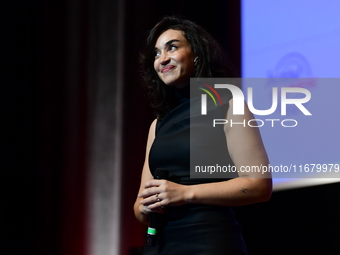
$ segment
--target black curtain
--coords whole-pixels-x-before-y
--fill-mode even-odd
[[[68,25],[65,19],[68,9],[69,1],[4,1],[1,7],[1,32],[2,38],[1,57],[1,123],[4,131],[1,140],[1,168],[3,175],[1,179],[2,194],[1,219],[1,229],[4,236],[1,240],[0,254],[84,254],[85,247],[85,225],[86,203],[84,197],[85,192],[86,167],[84,163],[86,143],[85,135],[86,95],[86,83],[80,81],[70,84],[66,72],[68,36]],[[73,72],[78,73],[84,71],[84,66],[80,64]],[[74,105],[69,107],[70,90],[73,94],[72,99]],[[77,7],[86,9],[86,2],[84,1]],[[76,37],[83,37],[81,27]],[[79,87],[80,82],[84,85],[85,90]]]

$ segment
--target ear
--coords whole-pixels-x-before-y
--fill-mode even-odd
[[[196,56],[194,60],[194,63],[196,66],[199,60],[198,56]]]

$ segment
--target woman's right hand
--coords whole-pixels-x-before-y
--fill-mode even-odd
[[[135,204],[135,214],[138,220],[143,223],[146,224],[148,224],[149,220],[149,217],[151,213],[163,213],[167,210],[164,207],[162,208],[149,209],[147,205],[140,204],[140,200],[142,199],[137,199],[139,205],[138,206],[138,213],[136,213],[136,208],[137,201]]]
[[[140,213],[141,213],[145,215],[149,215],[151,213],[165,213],[166,209],[164,207],[162,208],[159,207],[154,209],[150,209],[149,210],[148,205],[146,205],[140,204],[139,209]]]

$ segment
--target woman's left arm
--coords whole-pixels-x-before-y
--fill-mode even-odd
[[[145,188],[139,196],[145,198],[141,200],[141,204],[149,204],[150,209],[153,209],[164,206],[175,206],[190,203],[229,206],[236,206],[268,201],[272,192],[272,181],[270,173],[249,173],[241,172],[240,169],[247,166],[268,166],[269,162],[258,128],[247,126],[248,120],[255,119],[245,103],[245,115],[233,115],[233,98],[229,103],[229,109],[227,113],[227,117],[228,123],[245,121],[246,125],[237,124],[233,126],[225,125],[224,129],[226,136],[229,153],[235,165],[239,171],[239,178],[237,178],[226,181],[186,186],[178,184],[165,180],[150,180],[145,184]],[[158,194],[159,202],[155,201],[148,201],[153,199],[153,194]]]

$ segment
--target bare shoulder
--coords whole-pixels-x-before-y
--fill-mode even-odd
[[[231,156],[236,166],[239,168],[243,166],[255,166],[268,165],[269,163],[268,157],[258,127],[248,125],[248,121],[254,119],[253,115],[249,109],[245,101],[244,102],[244,114],[233,114],[233,98],[229,102],[229,108],[227,114],[226,112],[228,123],[224,127],[225,134],[226,134],[228,149]],[[270,174],[265,176],[256,176],[259,177],[263,177],[270,178]]]
[[[153,141],[155,137],[156,129],[157,119],[158,118],[154,119],[150,126],[149,130],[148,143],[150,139]]]
[[[149,160],[149,154],[153,143],[155,138],[156,127],[157,119],[155,119],[151,124],[149,130],[146,147],[144,164],[142,174],[142,184],[146,183],[144,182],[150,179],[153,179],[153,177],[150,172],[148,160]]]
[[[238,108],[241,108],[242,105],[242,109],[237,109],[236,113],[237,112],[241,111],[243,113],[241,114],[234,114],[235,111],[234,106],[234,100],[232,97],[229,102],[229,106],[228,110],[226,114],[226,118],[228,121],[228,125],[225,125],[225,131],[228,132],[232,129],[240,131],[240,130],[248,132],[251,130],[252,131],[258,132],[257,128],[253,128],[251,129],[247,128],[248,124],[247,126],[248,121],[254,119],[254,115],[252,113],[249,109],[247,104],[243,99],[243,104],[237,104]],[[235,123],[235,125],[232,124]]]

